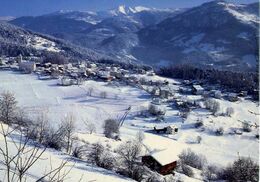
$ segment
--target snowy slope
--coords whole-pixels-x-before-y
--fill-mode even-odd
[[[171,149],[176,156],[185,148],[189,148],[205,155],[211,163],[216,163],[220,165],[225,165],[237,158],[239,152],[239,156],[249,156],[257,161],[259,152],[256,148],[259,144],[255,137],[256,129],[249,133],[243,133],[243,135],[234,135],[228,134],[234,129],[238,129],[242,127],[241,121],[246,121],[252,124],[258,123],[259,117],[247,111],[249,110],[258,114],[258,108],[256,104],[248,100],[232,103],[226,100],[218,100],[221,105],[221,112],[224,112],[225,108],[232,106],[236,113],[231,117],[226,117],[222,116],[214,117],[210,115],[209,111],[203,109],[193,110],[183,124],[183,120],[179,115],[179,110],[170,107],[166,105],[167,110],[165,118],[165,122],[156,122],[154,117],[146,118],[141,118],[136,116],[136,112],[142,108],[147,107],[152,98],[145,92],[136,88],[125,86],[112,86],[102,82],[87,81],[81,86],[57,87],[57,80],[42,81],[37,79],[37,76],[29,75],[15,74],[11,72],[6,72],[0,71],[0,91],[7,90],[14,92],[20,105],[24,107],[32,116],[36,116],[38,112],[43,112],[47,113],[51,121],[55,124],[60,123],[61,119],[69,113],[73,113],[76,117],[77,130],[80,136],[91,142],[98,140],[102,138],[98,137],[95,139],[87,134],[84,123],[85,119],[96,124],[99,136],[102,132],[103,121],[108,118],[116,118],[121,117],[129,106],[133,106],[131,112],[120,132],[123,140],[135,137],[136,133],[140,130],[145,131],[145,137],[144,144],[148,151],[154,151]],[[181,129],[177,135],[158,135],[148,132],[155,126],[162,127],[170,124],[175,124]],[[204,120],[205,130],[195,129],[193,126],[198,118]],[[224,127],[224,136],[215,136],[214,131],[219,127]],[[90,87],[94,88],[93,96],[87,96],[87,91]],[[100,97],[101,91],[105,91],[109,94],[106,99]],[[202,97],[190,95],[185,98],[195,100],[199,99]],[[201,144],[196,143],[197,135],[202,137]],[[159,79],[164,80],[164,78],[146,76],[151,79]],[[172,83],[179,83],[174,80],[168,80]],[[175,89],[178,90],[179,85],[174,85]],[[176,94],[179,98],[184,96]]]

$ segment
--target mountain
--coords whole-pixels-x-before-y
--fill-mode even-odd
[[[102,51],[106,54],[123,59],[124,55],[121,55],[121,53],[128,51],[132,45],[128,45],[129,39],[133,41],[133,37],[137,37],[136,32],[148,26],[154,25],[167,18],[175,15],[184,10],[176,9],[167,9],[163,10],[143,7],[133,7],[119,6],[118,8],[106,11],[94,12],[63,11],[56,12],[42,16],[32,17],[20,17],[8,22],[23,28],[57,37],[58,38],[64,39],[80,46],[98,50],[98,51]],[[118,49],[113,49],[113,45],[117,46],[121,44],[123,46],[118,53]],[[120,39],[122,42],[118,42]],[[132,44],[136,46],[136,43]]]
[[[49,36],[31,32],[15,26],[5,22],[0,22],[0,56],[17,56],[20,54],[26,56],[41,56],[46,55],[49,53],[58,53],[65,56],[69,58],[84,60],[98,61],[99,60],[106,59],[110,58],[99,53],[89,49],[76,46],[62,40],[54,38]]]
[[[202,4],[200,6],[188,9],[160,9],[141,7],[132,7],[120,6],[115,9],[106,11],[94,12],[61,11],[46,15],[35,17],[21,17],[10,21],[10,23],[38,32],[48,34],[71,42],[85,48],[90,48],[117,59],[125,61],[132,61],[144,63],[151,65],[162,66],[173,64],[185,63],[222,69],[249,71],[255,70],[258,58],[257,57],[258,47],[257,34],[259,23],[259,3],[237,5],[218,0]]]
[[[165,20],[154,26],[145,28],[138,32],[139,41],[140,43],[131,54],[139,60],[149,60],[149,63],[168,65],[166,64],[186,63],[203,66],[211,66],[215,68],[241,70],[248,70],[255,69],[257,64],[257,59],[256,59],[259,47],[257,41],[259,21],[258,8],[259,4],[257,3],[246,5],[236,5],[222,1],[213,1],[188,10],[187,11]]]

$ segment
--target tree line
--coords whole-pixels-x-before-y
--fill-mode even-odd
[[[198,68],[194,66],[185,64],[181,64],[181,65],[162,67],[158,72],[159,75],[172,78],[181,79],[196,80],[205,81],[211,84],[219,84],[225,88],[236,92],[244,91],[248,91],[249,94],[253,94],[253,91],[259,89],[259,82],[258,73],[256,72],[238,72],[223,70]]]

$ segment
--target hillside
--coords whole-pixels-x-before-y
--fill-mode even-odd
[[[238,70],[254,69],[256,66],[256,57],[258,48],[257,39],[257,31],[259,23],[259,16],[257,12],[258,4],[242,5],[236,5],[224,2],[225,1],[213,1],[187,11],[172,18],[168,18],[155,26],[150,28],[145,28],[138,33],[141,44],[137,47],[134,55],[141,60],[148,60],[159,64],[178,63],[186,63],[203,66],[211,66],[215,68],[233,69]],[[147,54],[142,54],[143,51]]]
[[[45,55],[49,53],[58,53],[70,58],[85,60],[90,60],[94,61],[102,59],[109,58],[108,57],[96,52],[89,49],[76,46],[68,42],[45,35],[28,31],[10,24],[5,22],[0,22],[0,56],[17,56],[20,54],[24,56],[41,56]]]

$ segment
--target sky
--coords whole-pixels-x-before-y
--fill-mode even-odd
[[[118,7],[119,5],[134,6],[142,6],[158,8],[185,8],[197,6],[205,2],[208,2],[212,0],[0,0],[0,16],[12,16],[16,17],[23,16],[34,16],[51,13],[56,11],[63,10],[67,10],[90,11],[97,11],[111,9]],[[236,3],[246,3],[257,2],[257,0],[227,0]]]

